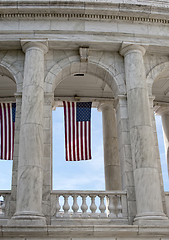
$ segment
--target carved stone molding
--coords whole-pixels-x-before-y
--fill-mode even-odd
[[[99,19],[106,21],[106,20],[110,21],[110,20],[134,22],[150,23],[165,24],[169,24],[169,19],[155,18],[142,17],[130,16],[109,15],[99,14],[92,14],[72,13],[1,13],[0,15],[0,19],[7,18],[12,19],[10,18],[25,19],[31,19],[38,18],[36,19],[51,18],[56,18],[75,19],[94,20],[101,20]]]
[[[0,19],[9,19],[13,18],[18,19],[45,19],[43,18],[51,19],[55,18],[72,19],[94,20],[96,21],[99,20],[108,21],[113,20],[117,21],[138,22],[146,23],[161,24],[169,24],[169,19],[156,18],[152,18],[139,16],[115,15],[105,14],[98,14],[74,13],[40,13],[42,12],[36,13],[32,13],[28,12],[30,13],[0,13]]]

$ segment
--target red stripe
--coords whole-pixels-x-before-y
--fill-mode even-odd
[[[87,124],[86,120],[84,124],[85,130],[84,134],[85,142],[85,159],[87,160],[88,159],[87,152],[87,146],[88,148],[87,143],[87,136],[88,138],[87,133]]]
[[[76,138],[75,133],[75,123],[76,125],[75,120],[75,108],[74,107],[75,103],[73,101],[72,106],[72,119],[73,133],[73,160],[76,161],[75,146],[75,136]]]
[[[7,157],[7,126],[8,128],[7,123],[7,111],[5,103],[4,105],[4,114],[5,128],[5,152],[4,159],[8,158]]]
[[[81,134],[81,140],[80,138],[81,144],[81,160],[84,160],[83,151],[83,122],[80,122]]]
[[[77,139],[77,161],[81,160],[80,159],[79,152],[79,131],[78,122],[76,122],[76,133],[77,137],[76,135]]]
[[[89,159],[91,159],[91,123],[89,120],[88,127],[88,134],[89,136],[88,135],[89,143]]]
[[[2,145],[2,149],[1,153],[2,159],[6,159],[4,158],[5,152],[4,153],[5,139],[5,135],[4,131],[5,127],[4,122],[4,105],[2,102],[1,106],[3,110],[2,113],[2,119],[1,126],[2,136],[1,134],[2,138],[2,142],[1,140]]]
[[[70,106],[70,102],[68,102],[68,122],[69,126],[67,127],[69,127],[68,131],[69,135],[69,154],[68,152],[69,156],[69,161],[72,161],[71,154],[71,121]]]
[[[66,161],[68,161],[68,155],[67,150],[68,152],[67,145],[67,119],[66,108],[66,104],[67,103],[63,102],[64,108],[64,115],[65,129],[65,149],[66,157]]]
[[[14,141],[15,127],[15,122],[13,122],[13,129],[12,130],[13,134],[12,139],[13,139],[12,146],[12,158],[13,160],[14,147]]]
[[[8,159],[7,160],[11,159],[11,143],[12,145],[11,139],[12,135],[11,122],[12,119],[10,118],[12,117],[10,113],[10,105],[12,104],[8,103],[10,104],[7,104],[8,118],[8,130],[9,128],[8,137],[8,145],[9,143],[8,152]]]

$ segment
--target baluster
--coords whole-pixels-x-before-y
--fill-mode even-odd
[[[83,218],[87,218],[88,216],[88,212],[87,214],[88,207],[86,201],[86,199],[87,195],[81,195],[82,199],[82,206],[81,204],[82,216]]]
[[[94,218],[98,216],[96,213],[97,207],[95,203],[95,197],[97,196],[93,195],[90,195],[91,201],[90,209],[91,211],[91,217],[93,217]]]
[[[59,197],[61,196],[57,195],[56,196],[56,217],[60,217],[61,216],[59,210],[60,212],[61,207],[59,201]]]
[[[122,206],[121,201],[121,197],[119,194],[117,197],[118,201],[117,208],[117,212],[118,210],[117,215],[119,218],[123,217],[122,212]]]
[[[2,215],[5,216],[6,214],[5,213],[6,201],[5,202],[6,198],[6,195],[1,196],[3,197],[3,200],[1,205]]]
[[[127,218],[128,214],[127,207],[127,198],[126,193],[125,195],[121,195],[121,199],[122,211],[122,216],[125,218]]]
[[[100,200],[100,204],[99,209],[101,213],[100,212],[100,217],[103,218],[107,217],[106,212],[105,214],[106,207],[104,201],[105,196],[103,195],[99,195]]]
[[[64,203],[63,207],[64,213],[64,217],[69,218],[67,217],[71,217],[70,216],[68,212],[70,208],[68,201],[68,198],[69,196],[65,194],[64,196],[63,194],[64,199]]]
[[[116,218],[115,208],[114,201],[114,196],[112,195],[108,195],[108,204],[109,216],[108,214],[109,218]]]
[[[2,209],[3,201],[1,199],[0,204],[0,215],[3,215]]]
[[[77,195],[75,194],[76,195],[72,195],[73,199],[73,204],[72,208],[73,212],[73,217],[78,217],[79,216],[77,212],[78,212],[79,207],[77,203]]]

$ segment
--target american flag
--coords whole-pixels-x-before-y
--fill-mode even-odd
[[[66,157],[66,161],[72,161],[87,160],[91,159],[91,120],[90,122],[91,116],[91,107],[92,103],[90,102],[69,102],[63,101],[64,109],[65,131],[65,145]]]
[[[14,140],[14,136],[15,120],[16,104],[14,103],[0,103],[0,159],[5,160],[12,160],[13,158]]]

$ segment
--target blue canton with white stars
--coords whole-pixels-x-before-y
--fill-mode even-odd
[[[16,103],[12,103],[12,121],[15,122],[15,118],[16,108]]]
[[[92,102],[77,102],[76,105],[76,121],[90,121],[91,117],[91,108]]]

